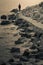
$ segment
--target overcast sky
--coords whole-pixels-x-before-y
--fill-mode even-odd
[[[17,7],[20,2],[22,6],[22,9],[26,7],[26,6],[30,6],[40,3],[42,1],[43,1],[43,0],[4,0],[0,0],[0,14],[7,12],[14,8],[18,8]]]

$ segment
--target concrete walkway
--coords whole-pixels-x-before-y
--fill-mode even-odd
[[[43,29],[43,24],[41,24],[41,23],[37,21],[32,19],[32,18],[24,16],[23,14],[19,13],[18,17],[23,19],[26,20],[26,21],[31,23],[35,26],[39,28]]]

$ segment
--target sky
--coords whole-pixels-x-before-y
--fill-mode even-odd
[[[43,1],[43,0],[0,0],[0,14],[8,13],[9,11],[15,8],[17,8],[19,3],[21,4],[22,8],[23,9],[28,6],[31,6],[39,3]]]

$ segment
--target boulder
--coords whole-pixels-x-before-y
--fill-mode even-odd
[[[10,65],[22,65],[22,63],[20,62],[15,62]]]
[[[1,18],[2,19],[7,19],[7,16],[6,15],[2,15]]]
[[[31,38],[31,35],[29,35],[25,33],[21,33],[21,35],[20,33],[21,37]]]
[[[27,62],[28,62],[29,58],[30,58],[29,51],[30,50],[26,49],[20,58],[20,61]]]
[[[27,57],[28,58],[29,58],[29,54],[30,54],[28,49],[26,49],[23,54],[23,56]]]
[[[28,58],[24,56],[23,55],[20,59],[20,61],[27,62],[28,62]]]
[[[16,18],[16,17],[13,13],[12,15],[8,15],[8,20],[15,20]]]
[[[16,42],[15,40],[15,44],[24,44],[22,43],[26,42],[26,38],[24,37],[20,37]]]
[[[41,7],[43,7],[43,2],[42,2],[38,5]]]
[[[35,57],[36,59],[40,59],[43,60],[43,52],[39,52]]]
[[[1,25],[7,25],[11,23],[8,21],[3,21],[2,20]]]
[[[23,42],[18,40],[16,41],[15,42],[16,46],[18,44],[23,44]]]
[[[38,58],[43,60],[43,52],[40,52],[38,56],[40,57]]]
[[[21,19],[17,19],[15,22],[15,25],[22,25],[22,27],[24,23],[25,25],[25,20]]]
[[[17,13],[18,11],[18,9],[13,9],[9,12],[12,12]]]
[[[13,63],[14,61],[14,59],[9,59],[8,63]]]
[[[40,38],[43,34],[39,32],[36,32],[34,36],[35,38],[36,36],[39,40]]]
[[[6,63],[4,62],[0,65],[6,65]]]
[[[19,48],[13,47],[15,48],[11,48],[11,53],[20,53],[20,48]]]
[[[19,58],[23,55],[19,53],[18,53],[14,53],[13,56],[15,58]]]
[[[36,49],[36,47],[34,44],[29,48],[32,49],[34,49],[32,50]]]

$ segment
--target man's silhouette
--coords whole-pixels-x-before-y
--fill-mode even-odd
[[[21,8],[21,5],[20,4],[18,6],[20,12]]]

